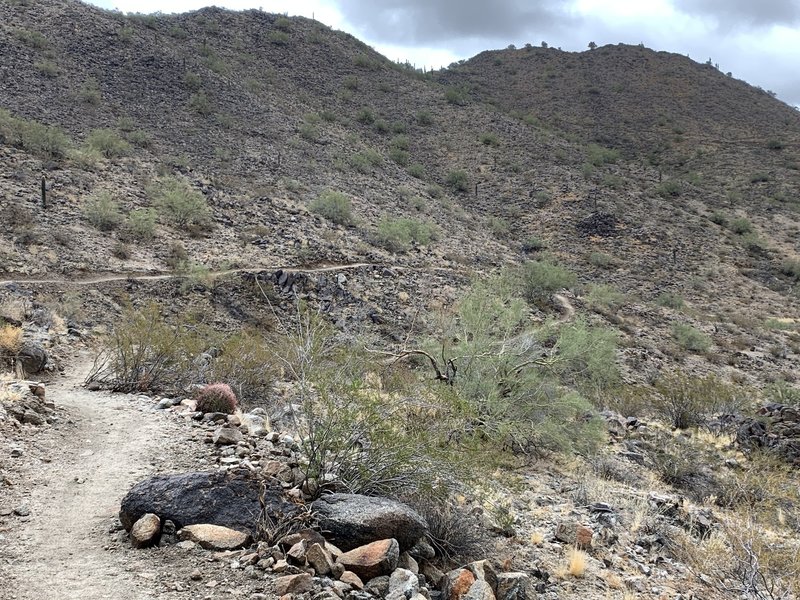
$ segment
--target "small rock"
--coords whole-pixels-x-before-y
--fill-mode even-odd
[[[313,543],[308,549],[306,553],[306,559],[308,563],[315,571],[318,576],[325,576],[330,574],[334,567],[334,561],[331,555],[325,550],[323,546],[317,543]]]
[[[214,433],[212,439],[214,444],[219,446],[228,445],[235,445],[244,440],[242,432],[238,429],[230,427],[220,427]]]
[[[305,540],[301,540],[292,546],[287,552],[287,559],[289,559],[296,564],[300,565],[304,565],[306,561],[306,553],[307,543]]]
[[[463,598],[465,600],[495,600],[495,596],[491,586],[487,581],[478,578],[472,585],[467,593]]]
[[[339,580],[351,586],[353,589],[360,590],[364,589],[364,584],[361,578],[357,575],[351,571],[345,570],[339,578]]]
[[[30,516],[31,512],[29,508],[25,503],[13,509],[14,514],[21,517],[25,517]]]
[[[165,398],[160,400],[157,404],[155,408],[159,410],[163,410],[171,408],[173,404],[172,400],[168,398]]]
[[[275,593],[280,596],[287,594],[300,594],[313,591],[314,586],[312,576],[306,572],[300,574],[283,576],[276,579],[275,584]]]
[[[190,540],[185,540],[187,541],[182,541],[176,544],[177,547],[183,550],[193,550],[197,547],[196,543]]]
[[[19,447],[13,447],[10,452],[10,456],[13,458],[17,458],[22,456],[23,454],[23,450]]]
[[[221,551],[226,550],[234,550],[242,547],[248,544],[251,539],[249,535],[223,526],[204,524],[198,524],[196,525],[189,525],[178,531],[178,538],[183,541],[189,540],[195,542],[205,549]]]
[[[475,575],[467,569],[462,568],[451,571],[445,575],[443,589],[443,600],[459,600],[467,594],[476,580]]]
[[[195,569],[191,572],[190,577],[190,579],[194,581],[200,581],[202,578],[202,574],[200,570],[199,569]]]
[[[383,575],[388,575],[396,568],[399,557],[399,545],[397,540],[393,539],[380,540],[354,549],[341,555],[337,560],[345,569],[353,572],[363,580],[368,580]]]
[[[389,595],[399,595],[400,598],[408,598],[419,592],[419,581],[416,575],[407,569],[397,568],[392,573],[389,580]]]
[[[156,514],[149,513],[144,515],[136,521],[130,531],[131,543],[133,547],[138,549],[148,547],[157,543],[161,527],[161,520]]]

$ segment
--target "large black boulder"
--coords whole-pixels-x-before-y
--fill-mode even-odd
[[[135,485],[122,500],[119,516],[122,524],[128,532],[141,516],[148,513],[156,514],[162,521],[171,520],[178,528],[193,524],[210,524],[219,525],[255,535],[261,510],[261,481],[246,471],[232,472],[200,472],[166,475],[155,475]],[[293,513],[296,509],[292,504],[285,500],[279,487],[266,487],[263,495],[268,514],[273,518]]]
[[[341,549],[347,551],[380,540],[393,538],[398,541],[401,552],[410,549],[425,535],[428,529],[427,521],[407,505],[390,499],[352,494],[330,494],[322,497],[313,503],[312,510],[317,519],[323,535]]]
[[[27,375],[37,374],[44,370],[48,361],[48,355],[44,348],[39,344],[31,342],[25,342],[20,349],[16,357]]]

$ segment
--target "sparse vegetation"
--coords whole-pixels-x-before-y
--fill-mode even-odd
[[[84,211],[85,216],[93,226],[101,231],[109,231],[118,227],[122,221],[122,217],[118,203],[112,196],[110,192],[102,191],[93,195],[86,204]]]
[[[205,198],[201,192],[193,189],[185,182],[176,178],[167,177],[159,180],[149,188],[148,192],[159,214],[176,227],[190,226],[188,227],[208,228],[211,223],[210,209]]]
[[[685,305],[685,301],[681,295],[673,292],[663,292],[656,298],[656,304],[659,306],[679,310],[683,309]]]
[[[672,336],[678,345],[683,349],[692,352],[702,353],[707,352],[711,345],[711,341],[710,337],[690,325],[682,323],[675,323],[672,327]]]
[[[537,303],[547,299],[555,292],[563,288],[569,288],[576,284],[576,276],[564,267],[544,258],[537,261],[528,261],[521,268],[519,274],[519,283],[523,296],[531,302]]]
[[[118,133],[111,129],[97,129],[90,132],[86,141],[86,147],[97,152],[106,158],[111,159],[118,158],[124,156],[130,152],[130,145],[127,141],[120,137]]]
[[[376,240],[378,244],[393,252],[400,252],[407,251],[413,245],[426,245],[436,238],[436,228],[430,223],[408,218],[385,218],[379,223],[376,235]]]
[[[445,89],[445,99],[449,104],[459,106],[464,106],[468,103],[469,99],[468,91],[462,87],[449,87]]]
[[[455,170],[448,173],[446,180],[446,183],[455,190],[459,192],[465,192],[469,190],[469,177],[465,171],[461,170]]]
[[[238,402],[235,394],[228,384],[217,382],[207,384],[196,393],[195,398],[198,411],[204,413],[216,413],[233,414],[238,406]]]
[[[327,190],[322,193],[313,201],[309,207],[310,211],[317,214],[334,223],[345,226],[351,226],[356,222],[352,210],[352,204],[349,198],[343,193],[330,190]]]

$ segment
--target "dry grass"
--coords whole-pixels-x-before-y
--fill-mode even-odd
[[[570,576],[578,578],[583,577],[586,571],[587,553],[576,548],[572,548],[568,554],[568,563],[567,572]]]
[[[11,354],[16,354],[20,349],[22,345],[22,337],[23,333],[21,328],[6,324],[0,328],[0,353]]]
[[[540,546],[544,541],[545,537],[543,533],[539,530],[535,530],[531,535],[530,539],[531,543],[535,546]]]

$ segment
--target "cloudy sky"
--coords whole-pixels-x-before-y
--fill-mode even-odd
[[[487,49],[547,41],[551,46],[573,51],[585,50],[590,40],[598,44],[643,43],[650,48],[682,53],[701,63],[711,58],[723,71],[774,92],[784,101],[800,107],[800,0],[421,0],[87,0],[94,4],[127,12],[182,12],[213,4],[234,9],[261,8],[266,11],[313,17],[328,25],[351,33],[393,60],[408,60],[416,65],[437,68]]]

